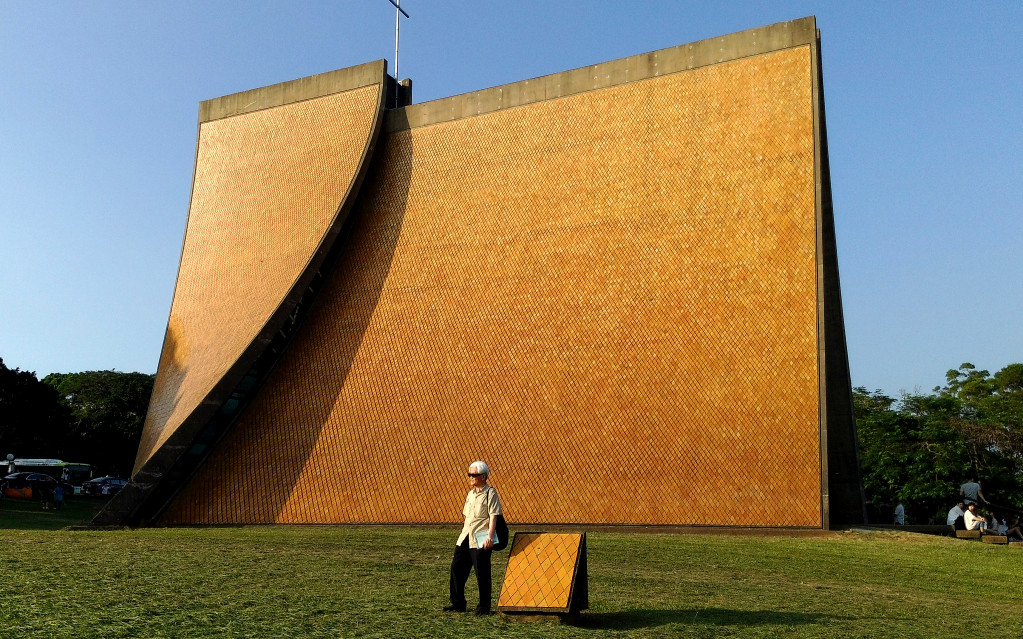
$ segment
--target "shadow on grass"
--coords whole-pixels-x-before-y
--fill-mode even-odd
[[[763,625],[794,626],[820,623],[838,618],[832,615],[779,611],[741,610],[713,608],[666,610],[631,610],[609,613],[585,613],[575,618],[566,618],[566,622],[579,628],[600,629],[635,629],[648,628],[670,624],[727,626],[758,626]]]
[[[64,508],[60,510],[42,510],[41,502],[37,500],[4,498],[0,502],[0,529],[13,530],[59,530],[69,526],[87,524],[101,507],[106,503],[106,499],[77,496],[65,500]]]

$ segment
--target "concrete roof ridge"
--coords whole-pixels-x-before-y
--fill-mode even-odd
[[[815,16],[807,17],[773,24],[604,62],[556,73],[390,110],[385,115],[385,131],[391,132],[453,120],[619,85],[803,45],[815,43],[818,36]]]
[[[355,89],[374,84],[383,83],[387,72],[387,61],[379,60],[236,93],[200,102],[199,109],[199,122],[201,123],[311,99]]]

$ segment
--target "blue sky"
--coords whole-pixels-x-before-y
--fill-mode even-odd
[[[411,19],[402,21],[400,76],[413,78],[415,103],[815,14],[821,31],[828,128],[840,269],[853,384],[888,392],[928,390],[944,381],[944,372],[967,360],[992,372],[1023,357],[1023,210],[1023,79],[1023,2],[963,2],[941,10],[926,2],[622,2],[403,0]],[[155,372],[172,295],[187,211],[195,148],[198,101],[386,57],[393,67],[394,10],[386,0],[175,2],[1,0],[0,5],[0,356],[8,366],[45,373],[104,369]]]

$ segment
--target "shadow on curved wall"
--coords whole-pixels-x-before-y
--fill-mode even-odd
[[[360,192],[330,256],[323,267],[322,288],[290,347],[235,425],[161,517],[161,524],[276,523],[287,505],[342,392],[386,282],[403,225],[413,161],[411,133],[404,131],[389,135],[383,132]]]

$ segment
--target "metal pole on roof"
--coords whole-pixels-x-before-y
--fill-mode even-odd
[[[399,46],[399,36],[400,18],[403,14],[406,18],[410,18],[409,14],[400,7],[400,0],[387,0],[396,8],[395,31],[395,45],[394,68],[394,76],[395,80],[399,80],[398,64]]]

